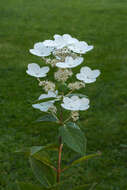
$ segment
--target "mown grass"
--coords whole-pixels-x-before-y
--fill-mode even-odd
[[[54,140],[54,135],[57,135],[57,130],[55,126],[48,127],[33,123],[41,114],[39,111],[35,110],[31,107],[32,102],[40,95],[41,91],[35,79],[27,76],[25,72],[28,63],[33,62],[41,63],[41,59],[35,56],[29,54],[28,50],[32,47],[35,42],[42,41],[50,38],[56,33],[61,34],[68,33],[95,46],[94,50],[85,55],[85,63],[92,68],[100,69],[102,73],[97,82],[87,86],[84,93],[89,96],[91,103],[91,107],[87,112],[83,112],[81,116],[81,127],[85,134],[88,140],[87,149],[87,154],[98,151],[102,151],[102,157],[88,161],[76,169],[75,174],[69,179],[76,183],[74,184],[97,183],[95,190],[122,190],[127,188],[126,177],[127,179],[127,165],[126,161],[127,153],[127,149],[122,147],[121,144],[127,144],[127,81],[126,77],[127,69],[127,27],[126,23],[127,17],[127,0],[84,0],[38,0],[34,1],[30,0],[1,0],[0,3],[0,91],[0,155],[0,190],[9,190],[16,179],[20,181],[32,181],[34,178],[27,160],[24,156],[14,154],[14,151],[20,148],[35,145],[45,144]],[[68,159],[72,153],[66,151],[63,156]],[[68,178],[69,173],[66,173],[66,178]],[[74,173],[74,167],[70,172]]]

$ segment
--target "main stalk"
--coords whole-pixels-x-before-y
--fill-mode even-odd
[[[58,157],[58,161],[57,174],[57,183],[61,182],[60,181],[61,169],[61,158],[63,145],[62,143],[62,139],[63,138],[59,137],[59,146]]]

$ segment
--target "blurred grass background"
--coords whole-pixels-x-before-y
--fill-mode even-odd
[[[72,167],[73,176],[69,179],[76,184],[84,184],[96,182],[95,190],[122,190],[127,188],[127,148],[122,147],[122,144],[127,144],[127,23],[127,0],[42,0],[1,0],[0,3],[0,190],[10,190],[16,179],[20,181],[36,181],[32,173],[27,159],[22,155],[17,155],[13,152],[19,148],[36,145],[43,145],[52,141],[57,133],[57,129],[53,126],[49,127],[33,123],[41,114],[38,110],[34,110],[31,106],[32,102],[40,95],[41,91],[35,79],[26,75],[26,70],[28,63],[34,62],[41,63],[41,59],[35,56],[29,54],[29,49],[32,48],[34,43],[47,39],[51,39],[54,34],[61,34],[68,33],[77,38],[95,46],[94,50],[88,53],[84,56],[85,60],[85,64],[93,69],[100,69],[102,73],[97,82],[87,86],[83,92],[88,95],[91,101],[91,107],[87,112],[83,112],[81,116],[82,129],[86,136],[88,141],[87,148],[87,154],[95,152],[99,150],[102,154],[101,158],[90,160],[76,169],[75,175]],[[70,152],[65,152],[63,157],[69,158]],[[68,177],[68,172],[65,177]]]

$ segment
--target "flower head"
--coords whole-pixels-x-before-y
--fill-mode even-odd
[[[90,83],[95,82],[97,77],[100,75],[100,71],[98,70],[91,70],[89,67],[85,66],[86,67],[82,67],[80,70],[80,73],[76,74],[76,77],[77,79],[82,81],[86,83]]]
[[[41,67],[41,69],[39,65],[35,63],[30,63],[32,64],[28,64],[28,70],[26,71],[27,73],[28,74],[35,77],[40,78],[45,77],[49,71],[49,67],[45,66],[47,67]]]
[[[45,45],[41,42],[39,42],[34,45],[34,49],[31,49],[29,50],[31,54],[33,54],[37,56],[43,57],[48,56],[50,55],[53,49],[54,48],[43,46]]]
[[[82,57],[78,57],[75,59],[74,59],[70,56],[68,56],[66,57],[64,62],[57,62],[56,65],[57,67],[62,68],[73,68],[79,65],[83,62],[83,58]]]
[[[87,110],[89,107],[89,99],[87,98],[80,98],[77,96],[73,96],[71,98],[67,97],[64,97],[63,99],[63,103],[60,105],[65,109],[75,111],[83,110]]]

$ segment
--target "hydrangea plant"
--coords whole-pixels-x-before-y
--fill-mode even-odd
[[[29,156],[30,164],[34,174],[38,181],[42,185],[37,185],[22,183],[18,183],[19,190],[29,190],[58,189],[62,189],[63,185],[61,181],[61,175],[65,170],[90,158],[100,155],[100,153],[90,154],[92,155],[86,155],[86,139],[83,133],[77,123],[80,123],[80,112],[87,111],[90,107],[90,101],[88,97],[82,93],[78,93],[78,91],[84,92],[84,89],[87,84],[95,82],[97,78],[100,74],[100,70],[93,70],[87,66],[84,66],[84,59],[82,55],[93,49],[93,45],[89,45],[85,42],[72,37],[68,33],[63,35],[54,35],[54,40],[46,40],[43,42],[39,42],[34,45],[33,49],[30,49],[30,53],[39,57],[43,60],[43,66],[39,66],[37,63],[33,63],[29,64],[26,73],[31,76],[36,78],[40,87],[43,92],[38,98],[37,102],[31,106],[36,109],[43,112],[43,116],[37,121],[44,122],[51,122],[55,123],[58,127],[58,144],[53,143],[43,146],[34,146],[29,149]],[[65,166],[62,166],[62,157],[63,145],[68,145],[66,146],[74,151],[78,154],[78,159],[75,159]],[[58,159],[57,164],[51,162],[49,155],[49,151],[57,151]],[[48,80],[50,79],[49,73],[50,69],[52,72],[50,75],[52,75],[52,80]],[[74,189],[72,183],[67,190]]]

